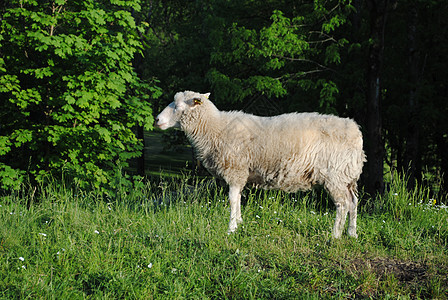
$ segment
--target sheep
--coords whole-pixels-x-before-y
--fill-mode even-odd
[[[240,203],[242,189],[248,184],[265,189],[274,189],[292,192],[311,189],[314,185],[323,185],[331,196],[336,208],[336,215],[333,231],[333,238],[340,238],[349,212],[348,235],[357,239],[356,227],[357,213],[357,183],[365,161],[362,135],[356,122],[350,119],[315,113],[292,113],[269,117],[261,117],[239,111],[220,111],[209,99],[210,93],[202,94],[190,91],[175,93],[174,100],[156,117],[155,126],[163,130],[173,127],[182,129],[195,149],[201,162],[211,174],[224,180],[229,185],[230,215],[228,233],[235,232],[239,224],[243,222]]]

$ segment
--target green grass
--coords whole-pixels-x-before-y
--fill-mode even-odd
[[[216,185],[213,180],[199,180],[190,186],[185,178],[142,183],[138,188],[120,193],[114,200],[93,191],[89,192],[54,184],[41,187],[28,187],[19,192],[3,196],[0,201],[0,298],[20,299],[238,299],[407,298],[448,298],[448,209],[439,202],[435,204],[423,188],[408,192],[403,181],[392,182],[391,191],[378,201],[366,200],[361,204],[358,222],[359,236],[357,240],[346,237],[336,241],[330,237],[335,214],[334,208],[323,192],[290,194],[268,191],[245,190],[243,213],[244,222],[236,234],[226,235],[229,214],[226,189]]]

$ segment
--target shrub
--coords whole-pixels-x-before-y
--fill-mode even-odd
[[[128,159],[141,155],[142,145],[133,132],[134,126],[144,126],[149,130],[153,122],[152,112],[148,99],[160,96],[160,90],[153,83],[142,83],[132,68],[133,55],[142,48],[137,35],[139,29],[131,13],[140,9],[139,1],[60,1],[24,1],[12,0],[7,3],[0,22],[0,41],[2,50],[0,54],[0,101],[1,111],[0,156],[0,183],[2,188],[17,188],[17,183],[22,180],[27,170],[33,180],[40,180],[47,174],[59,175],[64,172],[70,175],[80,185],[104,186],[109,183],[116,169],[127,166]]]

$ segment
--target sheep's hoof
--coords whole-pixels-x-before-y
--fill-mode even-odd
[[[353,238],[357,239],[358,237],[357,232],[356,234],[356,229],[354,230],[350,230],[350,227],[348,230],[348,235]]]
[[[236,232],[237,228],[236,223],[235,226],[229,226],[227,233],[229,235]]]
[[[231,219],[229,223],[228,231],[227,232],[228,234],[233,233],[237,230],[238,224],[238,222],[236,218],[232,219]]]
[[[232,229],[228,229],[227,234],[230,235],[236,232],[236,229],[230,230]]]
[[[349,233],[348,235],[352,238],[357,239],[358,237],[359,236],[355,233]]]
[[[341,234],[339,234],[333,233],[332,236],[334,239],[340,239],[341,238]]]

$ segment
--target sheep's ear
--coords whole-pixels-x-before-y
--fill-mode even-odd
[[[194,98],[193,100],[194,106],[199,105],[201,105],[203,102],[201,98]]]
[[[185,102],[192,108],[193,108],[197,106],[197,105],[201,105],[203,102],[201,98],[200,97],[196,97],[196,98],[191,99]]]
[[[207,93],[205,94],[203,95],[208,99],[211,93]]]

